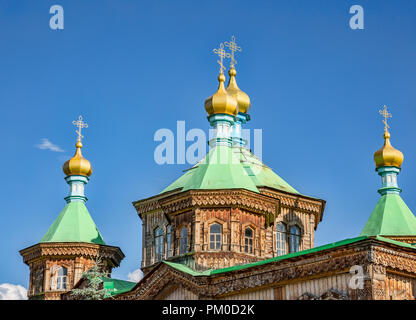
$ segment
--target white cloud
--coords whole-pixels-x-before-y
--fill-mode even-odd
[[[47,138],[43,138],[41,144],[35,145],[38,148],[44,150],[48,150],[56,152],[65,152],[60,147],[50,142]]]
[[[27,300],[27,289],[20,285],[16,285],[7,283],[2,283],[4,284],[0,284],[0,300]]]
[[[139,282],[143,277],[143,273],[140,268],[133,271],[128,274],[128,280],[134,282]]]

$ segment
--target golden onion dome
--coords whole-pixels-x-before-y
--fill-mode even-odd
[[[249,96],[238,87],[235,77],[236,75],[236,69],[232,66],[231,66],[228,72],[228,73],[230,77],[228,85],[226,89],[228,93],[232,96],[237,100],[238,108],[238,112],[247,113],[251,105],[250,99]]]
[[[81,149],[83,145],[82,144],[80,140],[78,140],[76,144],[76,151],[74,156],[70,159],[65,162],[63,166],[63,171],[67,176],[74,175],[80,175],[89,177],[92,173],[92,167],[89,161],[82,156]]]
[[[208,115],[218,114],[222,114],[237,115],[238,110],[237,103],[236,99],[227,92],[224,86],[225,78],[224,74],[220,73],[218,77],[219,84],[217,92],[205,100],[204,105]]]
[[[377,168],[385,166],[392,166],[400,168],[404,158],[403,153],[393,147],[390,142],[390,134],[386,129],[383,136],[385,140],[383,147],[374,153],[374,160]]]

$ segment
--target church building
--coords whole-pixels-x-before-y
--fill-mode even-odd
[[[380,112],[384,118],[384,146],[374,154],[376,170],[381,179],[380,198],[359,236],[315,247],[315,234],[324,216],[325,200],[309,196],[295,189],[251,152],[242,136],[242,128],[250,119],[250,97],[237,86],[235,53],[241,50],[232,36],[231,41],[223,43],[214,51],[219,57],[218,89],[204,104],[209,124],[214,130],[214,136],[209,142],[210,149],[206,156],[158,194],[132,203],[142,223],[142,256],[141,267],[145,277],[136,284],[122,284],[123,289],[111,299],[126,300],[258,299],[267,300],[360,300],[416,299],[416,218],[400,196],[401,190],[397,180],[403,160],[403,154],[391,145],[387,122],[390,115],[385,107]],[[119,265],[124,256],[119,248],[106,245],[85,206],[84,187],[92,172],[90,163],[81,155],[81,124],[79,124],[79,136],[74,157],[63,165],[70,191],[66,206],[39,243],[20,252],[30,269],[29,297],[49,299],[66,292],[63,297],[70,299],[70,288],[86,286],[80,278],[82,271],[87,270],[98,255],[105,259],[108,272]],[[223,58],[230,58],[227,86],[224,63]]]
[[[380,113],[385,117],[384,146],[374,154],[376,169],[382,180],[382,186],[378,191],[381,197],[360,235],[315,248],[315,233],[324,213],[325,201],[305,195],[297,191],[249,151],[241,137],[241,128],[249,119],[250,97],[237,86],[234,53],[240,50],[233,39],[225,44],[231,52],[225,52],[223,43],[215,51],[220,57],[219,89],[204,101],[209,123],[215,129],[215,137],[209,141],[211,148],[206,157],[157,195],[133,203],[143,224],[142,267],[144,278],[131,290],[115,297],[122,300],[139,299],[270,299],[281,300],[304,299],[416,299],[416,218],[401,198],[397,180],[404,154],[392,147],[387,124],[388,112],[385,107]],[[223,61],[224,57],[230,57],[229,80],[226,88]]]

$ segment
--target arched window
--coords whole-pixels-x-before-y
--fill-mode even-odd
[[[167,228],[167,232],[166,249],[166,257],[168,258],[170,257],[171,249],[171,225],[168,225]]]
[[[285,224],[280,222],[280,223],[277,224],[276,229],[276,242],[277,252],[277,256],[280,256],[286,254],[287,248],[287,231],[286,226]]]
[[[220,224],[216,223],[215,223],[210,226],[210,239],[209,246],[210,250],[221,250],[221,242],[222,228]]]
[[[67,268],[59,266],[52,266],[50,270],[50,276],[51,276],[50,280],[50,284],[51,290],[66,290],[67,286]]]
[[[290,253],[294,252],[298,252],[300,248],[300,229],[298,226],[294,225],[290,227],[289,242],[289,249]]]
[[[162,228],[158,227],[158,229],[157,227],[154,234],[155,238],[155,260],[157,261],[161,261],[163,256],[163,232]]]
[[[187,251],[187,238],[188,232],[186,227],[185,227],[181,229],[180,234],[180,239],[179,254],[185,254]]]
[[[248,253],[252,254],[253,252],[253,229],[252,229],[249,227],[248,226],[245,230],[245,236],[244,249],[246,253]]]

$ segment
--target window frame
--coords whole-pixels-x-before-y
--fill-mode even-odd
[[[220,223],[216,222],[214,223],[212,223],[209,227],[209,250],[212,251],[218,251],[222,250],[222,233],[223,227]],[[212,229],[213,227],[217,227],[218,226],[219,227],[219,231],[217,231],[213,232]]]
[[[50,290],[53,291],[60,291],[65,290],[67,289],[68,279],[68,268],[59,265],[55,265],[50,268],[50,273],[52,273],[52,275],[50,278]]]
[[[157,262],[162,261],[163,257],[164,249],[164,232],[162,227],[157,227],[154,231],[154,251],[155,255],[154,256],[155,262]]]
[[[244,252],[249,254],[253,254],[254,250],[254,230],[252,227],[248,226],[244,228]],[[251,236],[247,236],[247,231],[250,230],[251,234]]]
[[[171,253],[172,235],[172,226],[170,225],[169,224],[166,228],[166,258],[167,258],[171,257]]]
[[[276,255],[279,256],[287,254],[288,248],[288,238],[287,225],[283,222],[278,222],[276,226]],[[280,225],[284,229],[278,229]]]
[[[301,228],[296,224],[289,226],[288,240],[289,244],[289,253],[298,252],[300,251],[301,241]],[[296,231],[294,234],[292,231],[294,228]]]
[[[179,255],[182,255],[187,253],[188,251],[188,229],[187,227],[183,227],[180,229],[179,238]],[[184,233],[185,231],[185,235]]]

